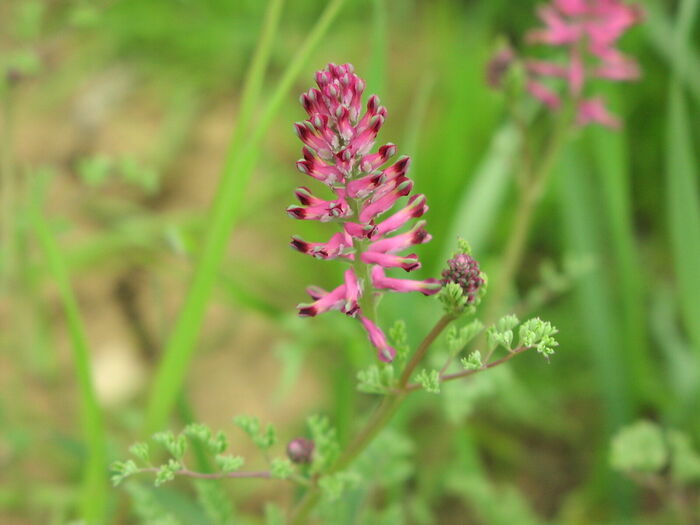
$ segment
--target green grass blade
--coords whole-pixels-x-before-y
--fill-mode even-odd
[[[240,104],[240,110],[228,150],[227,164],[231,163],[231,158],[240,151],[241,144],[249,131],[251,121],[259,101],[275,35],[279,24],[285,0],[269,0],[258,45],[245,78]]]
[[[385,0],[372,0],[372,51],[367,84],[367,91],[371,93],[376,93],[381,94],[385,93],[386,68],[387,52],[387,41],[386,34],[387,20],[386,5]]]
[[[32,226],[44,255],[48,269],[58,287],[70,337],[81,403],[81,417],[87,452],[87,458],[84,469],[81,505],[81,515],[87,524],[99,524],[104,523],[108,485],[105,442],[105,432],[103,418],[92,381],[90,356],[83,323],[76,298],[73,292],[68,271],[59,246],[49,226],[38,205],[34,205],[31,215]]]
[[[210,227],[205,237],[201,258],[196,267],[194,277],[178,320],[167,342],[164,355],[157,371],[146,413],[146,433],[152,433],[163,426],[174,406],[193,353],[209,299],[212,294],[219,268],[230,236],[244,200],[244,195],[259,153],[259,146],[292,85],[312,51],[318,44],[337,15],[345,0],[333,0],[326,8],[313,29],[283,74],[246,146],[242,148],[229,149],[223,174],[209,218]],[[269,23],[276,25],[277,20],[267,18]],[[275,31],[263,31],[265,36]]]
[[[615,133],[601,127],[587,129],[586,137],[591,143],[595,167],[594,174],[601,191],[602,201],[606,215],[608,244],[612,254],[612,270],[615,274],[614,278],[618,285],[615,289],[620,308],[626,359],[626,365],[630,371],[637,398],[653,403],[658,403],[662,398],[649,351],[648,338],[647,300],[632,220],[631,191],[629,176],[626,137],[623,131]]]
[[[513,125],[505,125],[495,134],[491,144],[470,185],[466,186],[455,213],[448,237],[450,243],[446,245],[446,251],[440,260],[445,260],[450,257],[457,237],[462,237],[468,241],[477,254],[482,253],[503,204],[512,174],[512,159],[516,156],[520,141],[517,131]]]
[[[692,144],[692,134],[688,117],[688,108],[679,85],[674,82],[671,88],[669,103],[666,186],[668,223],[674,266],[680,299],[682,318],[687,332],[696,350],[700,354],[700,280],[699,276],[700,260],[700,205],[697,166]]]
[[[620,350],[623,344],[619,328],[621,324],[616,312],[610,284],[604,271],[606,267],[604,257],[605,249],[600,240],[604,229],[595,205],[601,198],[594,192],[595,188],[581,155],[570,146],[559,165],[559,203],[561,212],[564,250],[576,257],[595,256],[599,266],[574,290],[581,322],[582,342],[580,349],[590,353],[590,360],[595,368],[602,405],[602,440],[606,443],[615,430],[628,421],[631,413],[631,405],[628,375]],[[622,513],[629,511],[629,498],[624,486],[614,481],[607,465],[607,457],[604,452],[597,459],[597,487],[613,485],[613,490],[607,490],[602,496],[609,498],[606,503],[613,505]]]
[[[692,0],[684,2],[679,10],[679,20],[685,20],[684,27],[675,28],[669,16],[664,13],[659,3],[655,0],[648,0],[644,3],[647,14],[644,25],[650,41],[658,51],[677,72],[679,78],[700,103],[700,58],[695,50],[691,47],[687,36],[690,32],[692,22],[697,18],[692,14],[697,12],[697,0]]]

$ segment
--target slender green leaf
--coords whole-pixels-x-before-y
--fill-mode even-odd
[[[315,26],[285,71],[245,147],[238,148],[237,132],[235,133],[209,219],[210,228],[207,232],[199,261],[182,310],[165,348],[165,352],[156,374],[146,413],[146,433],[151,433],[163,426],[174,405],[193,354],[208,302],[216,283],[217,272],[225,253],[228,241],[244,201],[244,195],[259,153],[259,146],[283,101],[306,61],[334,20],[345,0],[333,0],[326,8]],[[279,18],[281,0],[274,0],[270,5],[255,61],[261,60],[267,62],[270,46]],[[261,75],[265,67],[252,67],[247,81],[248,85],[257,85],[257,81],[250,77],[258,70]]]
[[[692,145],[692,133],[688,119],[688,110],[681,88],[675,83],[671,88],[669,104],[666,187],[668,222],[674,266],[678,285],[681,307],[681,313],[686,330],[696,350],[700,354],[700,274],[700,192],[696,160]]]
[[[384,90],[386,78],[387,40],[386,33],[387,23],[386,0],[372,0],[372,52],[368,78],[367,87],[369,92],[383,94]]]
[[[594,159],[596,168],[593,172],[601,191],[603,205],[606,212],[608,245],[614,256],[611,260],[617,285],[613,291],[616,296],[615,301],[619,302],[627,367],[630,371],[637,398],[653,403],[661,400],[660,386],[657,382],[648,346],[646,297],[633,224],[630,198],[631,192],[628,169],[629,160],[626,154],[626,135],[621,131],[614,133],[602,127],[595,127],[587,130],[587,138],[591,139]]]
[[[656,0],[646,0],[645,7],[647,14],[644,25],[651,42],[669,63],[673,69],[677,71],[680,79],[692,93],[696,100],[700,102],[700,59],[696,50],[691,47],[687,37],[691,29],[691,25],[697,18],[692,14],[697,12],[697,0],[685,0],[679,11],[679,19],[685,21],[682,28],[676,28],[668,15],[664,13],[660,3]]]
[[[441,260],[447,259],[453,250],[457,237],[462,237],[468,241],[476,253],[482,253],[487,248],[486,244],[504,202],[512,174],[512,161],[518,149],[520,141],[516,128],[509,123],[496,132],[490,146],[476,171],[471,184],[466,185],[455,212],[448,239],[452,242],[446,246],[446,250]]]
[[[87,339],[77,300],[74,294],[65,261],[50,226],[39,208],[40,203],[35,203],[32,210],[31,222],[40,246],[43,252],[49,272],[58,287],[69,332],[81,404],[81,417],[86,447],[86,457],[82,482],[81,515],[88,525],[104,523],[106,509],[108,480],[105,441],[105,433],[103,417],[96,395],[91,374],[91,362]]]
[[[602,400],[602,418],[604,440],[607,441],[615,430],[628,421],[631,411],[628,371],[625,366],[621,351],[623,342],[619,328],[621,323],[616,313],[610,283],[605,274],[604,249],[601,242],[601,233],[604,229],[596,204],[600,199],[594,192],[590,175],[580,154],[570,147],[559,165],[559,202],[562,220],[562,231],[564,248],[575,257],[595,256],[599,267],[577,286],[576,295],[583,339],[585,352],[589,353],[599,381],[598,387]],[[629,510],[629,496],[618,482],[606,495],[621,513]],[[607,468],[607,458],[598,457],[599,487],[613,483]]]

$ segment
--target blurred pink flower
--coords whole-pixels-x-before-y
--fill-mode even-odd
[[[370,96],[362,115],[362,97],[365,81],[355,74],[352,64],[330,65],[316,73],[317,86],[302,95],[300,100],[309,117],[305,122],[295,124],[295,131],[304,144],[303,157],[296,163],[299,170],[327,186],[336,195],[333,200],[317,198],[307,187],[298,188],[295,193],[300,205],[287,207],[287,214],[297,219],[337,223],[341,229],[326,242],[307,242],[297,237],[292,238],[291,247],[319,259],[345,258],[354,264],[345,271],[343,284],[330,291],[311,286],[307,291],[314,302],[298,305],[299,316],[313,316],[332,310],[338,310],[361,321],[381,360],[391,362],[396,352],[387,342],[382,330],[370,318],[373,312],[362,312],[360,306],[361,297],[376,290],[389,290],[401,292],[418,291],[426,295],[437,293],[442,286],[437,279],[418,281],[387,277],[383,269],[400,268],[409,272],[421,267],[416,254],[403,256],[398,254],[415,245],[428,242],[431,237],[425,230],[425,221],[419,221],[406,232],[389,236],[428,211],[425,195],[412,195],[407,205],[382,220],[381,216],[390,211],[402,197],[409,196],[414,183],[406,176],[410,161],[409,157],[402,157],[388,167],[382,168],[397,152],[396,145],[389,144],[379,147],[376,153],[370,153],[387,113],[376,95]],[[360,268],[362,276],[355,273]]]
[[[635,80],[640,75],[637,63],[614,47],[625,31],[642,19],[641,9],[635,5],[629,5],[620,0],[554,0],[549,4],[540,8],[538,14],[546,27],[531,31],[527,38],[530,43],[543,44],[564,48],[569,56],[565,64],[539,60],[526,60],[526,68],[529,79],[527,87],[531,94],[554,110],[560,106],[560,97],[541,82],[545,76],[566,80],[577,107],[579,125],[595,122],[607,126],[617,127],[620,123],[608,113],[599,97],[587,100],[583,98],[583,92],[589,79],[598,78],[616,81]]]

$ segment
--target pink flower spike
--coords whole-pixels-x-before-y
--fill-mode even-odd
[[[404,269],[407,273],[418,269],[422,266],[421,265],[416,254],[411,254],[405,257],[389,254],[377,252],[371,252],[369,251],[364,253],[360,256],[362,261],[367,264],[376,264],[382,267],[387,268],[395,267]]]
[[[632,80],[638,78],[639,72],[636,62],[626,57],[615,47],[617,42],[630,27],[640,22],[643,17],[641,10],[637,5],[631,5],[622,0],[551,0],[549,4],[539,9],[538,14],[545,26],[528,34],[528,41],[559,47],[568,53],[568,62],[560,66],[546,61],[526,60],[527,90],[551,109],[558,109],[561,104],[560,93],[536,81],[542,77],[563,78],[567,81],[572,102],[582,105],[577,122],[598,122],[611,127],[617,120],[598,111],[595,117],[591,116],[588,104],[581,102],[591,78],[601,78],[615,81]]]
[[[621,122],[609,112],[605,106],[603,101],[599,96],[588,100],[584,100],[579,104],[577,112],[577,125],[584,126],[590,123],[597,123],[613,129],[619,129],[621,126]]]
[[[406,232],[390,238],[385,238],[370,244],[368,251],[383,253],[396,253],[415,245],[429,242],[431,237],[425,230],[426,221],[423,220],[416,223],[412,229]]]
[[[334,290],[319,298],[312,303],[302,304],[297,305],[298,315],[302,317],[313,317],[328,311],[341,309],[345,304],[345,285],[341,285]]]
[[[335,195],[335,200],[325,200],[314,195],[310,189],[303,186],[296,189],[295,194],[301,204],[287,208],[288,214],[295,218],[325,222],[334,221],[341,230],[325,242],[307,242],[298,237],[292,237],[291,245],[294,249],[320,259],[344,258],[354,263],[345,270],[342,284],[331,292],[312,286],[306,289],[313,302],[298,305],[300,316],[313,316],[332,310],[339,310],[349,316],[360,319],[381,360],[391,363],[396,353],[375,323],[363,315],[360,301],[362,297],[373,298],[377,294],[371,278],[359,279],[372,267],[400,268],[411,271],[421,267],[417,255],[399,256],[402,249],[431,240],[425,229],[425,221],[419,221],[408,231],[389,239],[385,236],[404,226],[412,219],[422,216],[428,210],[424,195],[411,196],[407,205],[377,225],[377,217],[391,210],[399,199],[410,194],[414,183],[406,176],[410,159],[404,156],[382,169],[397,152],[396,146],[390,143],[379,147],[377,153],[370,153],[388,112],[374,95],[368,98],[365,113],[361,115],[365,81],[355,74],[351,64],[338,65],[331,63],[316,75],[317,88],[310,89],[299,98],[309,118],[295,125],[295,131],[303,143],[303,158],[296,163],[300,171],[328,186]],[[388,278],[381,274],[386,289],[401,291],[420,291],[428,296],[437,286],[435,280],[421,281],[404,281]]]
[[[395,349],[389,345],[383,332],[371,320],[361,315],[359,317],[360,321],[367,332],[371,344],[377,348],[379,359],[388,363],[394,360],[396,353]]]
[[[384,269],[380,266],[373,266],[371,274],[372,282],[375,288],[395,291],[400,292],[410,292],[417,291],[427,296],[437,293],[443,287],[438,279],[428,279],[424,281],[390,278],[385,276]]]
[[[400,228],[412,218],[418,218],[425,214],[428,210],[425,194],[418,194],[411,197],[407,206],[380,223],[376,227],[375,235],[384,235],[392,232]]]

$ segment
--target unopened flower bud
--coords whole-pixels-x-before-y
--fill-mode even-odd
[[[300,437],[294,439],[287,444],[287,455],[292,462],[298,464],[306,464],[311,462],[314,449],[314,442],[306,438]]]
[[[508,71],[515,57],[514,53],[511,47],[507,46],[496,53],[488,63],[486,69],[486,79],[488,86],[494,89],[502,89],[504,78]]]
[[[448,261],[448,266],[442,273],[442,278],[441,282],[443,286],[451,282],[459,284],[462,289],[464,295],[467,299],[467,305],[471,305],[477,300],[480,290],[485,282],[483,277],[480,271],[478,262],[470,255],[466,253],[458,253]]]

